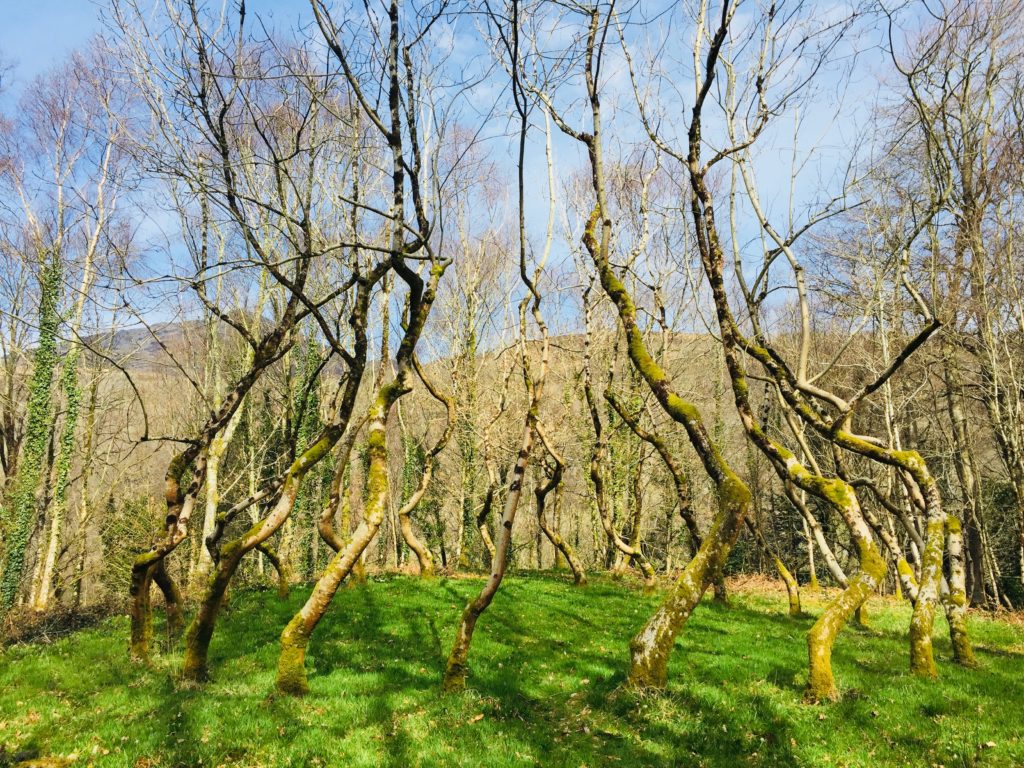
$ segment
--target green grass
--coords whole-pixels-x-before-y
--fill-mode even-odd
[[[1008,766],[1024,764],[1024,629],[971,616],[982,669],[962,670],[950,663],[944,623],[936,622],[940,681],[915,680],[907,671],[907,608],[876,598],[871,605],[872,629],[848,628],[840,637],[833,662],[844,700],[831,706],[808,706],[801,701],[805,672],[804,634],[813,618],[787,618],[783,593],[736,593],[729,608],[703,603],[676,644],[667,694],[640,698],[620,693],[628,642],[659,600],[603,578],[582,591],[553,576],[509,577],[476,631],[470,692],[449,698],[439,695],[440,675],[460,609],[480,581],[386,577],[340,592],[310,647],[312,694],[299,700],[271,695],[279,630],[306,597],[302,588],[282,603],[270,592],[237,592],[212,644],[213,681],[199,689],[178,683],[179,651],[167,651],[148,670],[127,663],[127,620],[118,618],[48,645],[19,646],[0,653],[0,741],[8,750],[29,749],[45,756],[77,756],[72,765],[123,766],[591,766]]]

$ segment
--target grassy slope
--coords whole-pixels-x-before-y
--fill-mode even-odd
[[[737,593],[730,608],[702,604],[676,646],[668,695],[641,699],[613,694],[623,677],[626,641],[658,601],[603,579],[580,592],[558,577],[510,577],[481,623],[471,659],[473,691],[448,699],[438,696],[440,673],[462,603],[480,586],[476,580],[442,580],[427,584],[397,576],[340,592],[311,646],[312,694],[301,701],[271,696],[278,632],[306,596],[302,589],[282,603],[270,592],[237,594],[213,644],[214,681],[201,690],[181,687],[173,679],[180,657],[169,652],[147,671],[126,663],[127,620],[117,619],[48,646],[22,646],[0,653],[0,744],[59,756],[78,755],[74,765],[133,766],[459,766],[692,766],[888,765],[1005,766],[1024,764],[1024,629],[972,618],[982,670],[961,670],[947,662],[949,647],[939,621],[940,683],[909,677],[904,632],[909,610],[878,599],[872,602],[872,630],[849,629],[840,637],[834,664],[845,698],[835,706],[815,707],[800,703],[805,670],[804,632],[812,620],[784,616],[784,594]]]

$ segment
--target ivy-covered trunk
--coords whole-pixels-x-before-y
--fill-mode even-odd
[[[69,334],[73,339],[62,363],[60,386],[65,398],[65,413],[60,435],[49,537],[38,586],[35,606],[37,610],[44,610],[49,602],[65,516],[67,508],[71,469],[76,449],[76,437],[81,396],[78,369],[81,346],[76,339],[82,327],[86,299],[93,281],[93,265],[99,241],[99,237],[105,217],[101,214],[99,221],[88,241]],[[83,494],[87,485],[86,472],[92,459],[83,462]],[[101,181],[97,201],[98,207],[102,209],[103,185]],[[91,445],[92,435],[86,437],[87,444]],[[95,389],[93,395],[93,407],[95,403]],[[85,547],[84,536],[81,546]]]
[[[58,256],[54,254],[42,267],[39,284],[40,290],[38,321],[38,337],[29,389],[25,432],[13,485],[1,511],[4,547],[3,560],[0,566],[0,614],[5,613],[15,605],[20,597],[25,565],[25,552],[37,513],[37,494],[42,480],[43,468],[53,426],[52,402],[53,376],[57,361],[58,304],[60,299],[61,269]]]
[[[74,458],[76,435],[81,394],[78,383],[78,348],[76,344],[64,359],[61,377],[61,389],[65,397],[65,412],[59,440],[53,503],[48,540],[37,587],[34,608],[39,611],[45,610],[48,606],[67,505],[71,466]]]

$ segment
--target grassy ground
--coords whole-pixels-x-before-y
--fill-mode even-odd
[[[52,764],[111,766],[531,766],[1024,766],[1024,628],[971,617],[982,669],[971,671],[952,666],[943,622],[937,622],[940,681],[921,681],[906,674],[908,609],[877,598],[871,603],[871,629],[849,628],[840,638],[833,663],[845,697],[839,704],[811,707],[800,702],[805,675],[804,633],[814,619],[786,617],[784,593],[739,591],[728,608],[704,602],[677,643],[667,695],[641,698],[620,694],[628,637],[640,627],[658,600],[604,579],[581,591],[560,577],[510,577],[480,624],[472,653],[472,691],[451,698],[438,695],[440,675],[459,611],[480,582],[387,577],[341,592],[311,645],[311,695],[299,701],[271,695],[279,630],[306,597],[302,588],[282,603],[270,592],[237,593],[213,643],[214,680],[202,689],[184,687],[175,678],[181,655],[170,649],[147,670],[126,661],[127,620],[119,618],[51,644],[19,646],[0,652],[0,746],[71,760]],[[808,599],[812,615],[821,603]]]

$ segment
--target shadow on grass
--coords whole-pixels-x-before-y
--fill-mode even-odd
[[[897,615],[880,605],[878,623],[866,632],[850,626],[837,640],[833,663],[845,699],[825,708],[800,703],[806,672],[805,633],[816,617],[788,618],[784,602],[742,597],[727,607],[704,601],[680,636],[671,662],[669,691],[654,697],[621,692],[629,638],[641,627],[661,598],[596,579],[583,591],[559,577],[509,578],[478,625],[471,657],[470,691],[456,696],[440,696],[441,672],[463,606],[480,588],[482,579],[382,579],[340,592],[311,641],[308,658],[311,694],[299,700],[272,694],[280,629],[303,603],[309,589],[297,587],[285,602],[268,592],[236,592],[211,644],[212,681],[201,688],[182,686],[175,677],[181,662],[177,650],[159,659],[154,670],[105,671],[92,681],[70,675],[73,656],[49,656],[27,669],[40,696],[59,669],[69,678],[60,684],[81,718],[41,723],[31,735],[46,749],[68,751],[90,737],[110,746],[125,737],[122,762],[98,760],[97,765],[133,765],[134,757],[151,757],[162,766],[233,765],[383,766],[818,765],[841,754],[855,755],[850,765],[896,765],[919,762],[971,765],[982,742],[998,742],[1007,763],[987,751],[985,765],[1011,764],[1021,754],[1012,740],[1015,725],[999,718],[1024,702],[1016,685],[1024,671],[1021,657],[1007,658],[980,651],[986,669],[976,673],[947,664],[948,642],[939,641],[941,683],[917,680],[906,673],[906,640]],[[94,663],[121,664],[123,647],[95,635],[83,635]],[[0,690],[0,720],[11,705]]]

